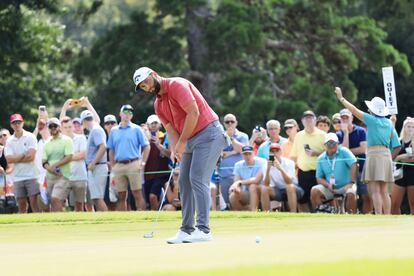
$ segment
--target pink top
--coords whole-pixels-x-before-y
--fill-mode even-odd
[[[201,130],[205,128],[209,124],[214,121],[218,120],[218,116],[210,107],[197,88],[189,81],[183,78],[175,77],[177,78],[166,78],[161,80],[161,86],[164,92],[163,94],[157,96],[154,104],[155,112],[159,117],[164,126],[170,123],[179,134],[182,133],[186,116],[184,108],[188,106],[191,102],[195,101],[198,107],[200,113],[197,124],[193,132],[190,137],[192,137]]]

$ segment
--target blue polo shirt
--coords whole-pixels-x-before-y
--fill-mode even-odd
[[[399,139],[398,135],[394,127],[393,129],[393,136],[388,147],[391,151],[391,152],[396,148],[401,147],[401,143]]]
[[[266,160],[262,159],[263,158],[254,157],[254,164],[250,166],[248,166],[244,160],[242,160],[236,163],[234,167],[234,176],[239,176],[241,180],[245,180],[254,177],[262,170],[262,174],[266,168]]]
[[[317,160],[316,177],[325,179],[329,183],[332,172],[332,167],[334,164],[333,174],[335,178],[335,188],[339,189],[346,185],[350,183],[351,179],[351,166],[358,161],[349,149],[341,146],[338,146],[336,153],[332,156],[327,155],[326,151],[319,156]]]
[[[135,159],[141,157],[141,151],[142,147],[149,145],[149,143],[142,130],[141,127],[131,122],[125,127],[122,127],[121,124],[112,128],[108,139],[107,148],[114,151],[114,156],[116,161],[122,161]]]
[[[367,142],[368,146],[372,146],[379,145],[388,147],[390,145],[391,135],[394,128],[391,123],[387,118],[368,114],[369,113],[364,113],[363,120],[367,127]]]
[[[225,157],[227,158],[223,158],[220,164],[220,168],[219,173],[221,177],[228,177],[233,176],[233,171],[235,163],[243,159],[242,158],[241,152],[237,154],[232,155]],[[242,144],[244,146],[248,145],[249,143],[248,135],[236,129],[234,134],[232,138],[236,140]],[[227,146],[222,150],[225,151],[231,151],[234,149],[232,145],[228,146]]]
[[[269,149],[271,142],[270,138],[268,139],[262,143],[258,149],[257,154],[257,156],[265,159],[269,159]],[[287,140],[287,139],[281,136],[279,136],[279,140],[277,143],[281,145]]]
[[[365,129],[359,126],[355,125],[353,125],[353,130],[348,134],[349,138],[349,149],[351,149],[359,147],[361,142],[365,142],[366,140],[366,133]],[[358,159],[359,167],[359,171],[361,171],[362,172],[366,156],[365,154],[359,154],[355,156],[361,159]],[[340,145],[341,143],[342,145],[344,136],[343,131],[341,130],[336,133],[338,137]]]

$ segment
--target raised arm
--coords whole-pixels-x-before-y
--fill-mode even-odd
[[[336,86],[335,91],[336,96],[343,106],[349,110],[354,116],[363,122],[364,113],[343,97],[341,88],[337,87]]]

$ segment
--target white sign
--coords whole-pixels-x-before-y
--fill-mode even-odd
[[[394,78],[393,67],[383,67],[382,70],[383,77],[384,89],[386,104],[389,110],[391,115],[396,114],[398,114],[397,101],[395,85]]]

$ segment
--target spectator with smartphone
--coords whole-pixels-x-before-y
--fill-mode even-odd
[[[169,159],[171,152],[163,145],[164,141],[165,135],[161,130],[161,123],[158,116],[152,113],[147,119],[147,126],[150,133],[150,149],[149,154],[145,168],[144,183],[145,199],[151,210],[157,210],[159,206],[161,191],[169,177],[169,173],[157,173],[160,171],[169,171]]]
[[[295,138],[291,153],[291,158],[296,162],[298,169],[298,181],[299,185],[304,191],[304,196],[299,201],[299,211],[304,212],[310,211],[310,192],[313,186],[317,185],[316,176],[316,162],[317,158],[324,150],[325,137],[326,133],[316,127],[316,117],[314,112],[310,110],[303,112],[302,118],[303,130],[298,132]]]
[[[39,192],[39,186],[37,181],[38,173],[35,162],[35,157],[37,149],[37,144],[36,137],[31,133],[23,129],[24,121],[22,115],[15,113],[10,116],[10,120],[11,127],[14,131],[13,135],[7,139],[5,149],[5,156],[8,164],[13,164],[14,167],[12,175],[13,181],[13,191],[18,203],[19,213],[26,213],[28,210],[27,202],[30,201],[30,206],[33,212],[38,212],[39,210],[37,199]]]
[[[266,162],[264,159],[255,156],[251,146],[243,146],[242,150],[243,160],[236,162],[234,169],[234,183],[230,186],[229,191],[230,204],[231,210],[246,210],[257,211],[260,199],[260,190],[259,185],[261,185],[263,181],[263,171],[265,170]]]
[[[281,126],[279,121],[277,120],[270,120],[266,123],[266,127],[268,134],[269,138],[262,144],[260,146],[257,153],[257,157],[262,157],[260,158],[268,159],[269,157],[269,148],[270,144],[275,143],[282,145],[287,139],[281,136],[280,135]]]
[[[51,210],[54,212],[59,212],[63,211],[63,202],[68,198],[70,191],[70,184],[69,180],[71,175],[71,164],[73,153],[73,143],[71,138],[61,133],[61,122],[56,118],[52,118],[48,120],[47,125],[51,135],[51,139],[45,143],[43,153],[42,162],[43,166],[47,171],[47,187],[49,199],[48,202],[51,203]]]
[[[267,167],[264,179],[264,185],[260,186],[261,190],[261,202],[263,211],[270,211],[270,200],[276,200],[280,202],[287,201],[290,212],[297,212],[297,201],[303,196],[304,192],[302,188],[298,186],[295,170],[295,163],[291,160],[282,156],[282,147],[277,143],[272,143],[269,148],[270,152],[269,159],[267,163]]]
[[[250,146],[252,146],[255,154],[257,154],[258,149],[263,142],[267,140],[267,130],[262,127],[258,125],[252,130],[252,134],[251,137],[249,141]]]

